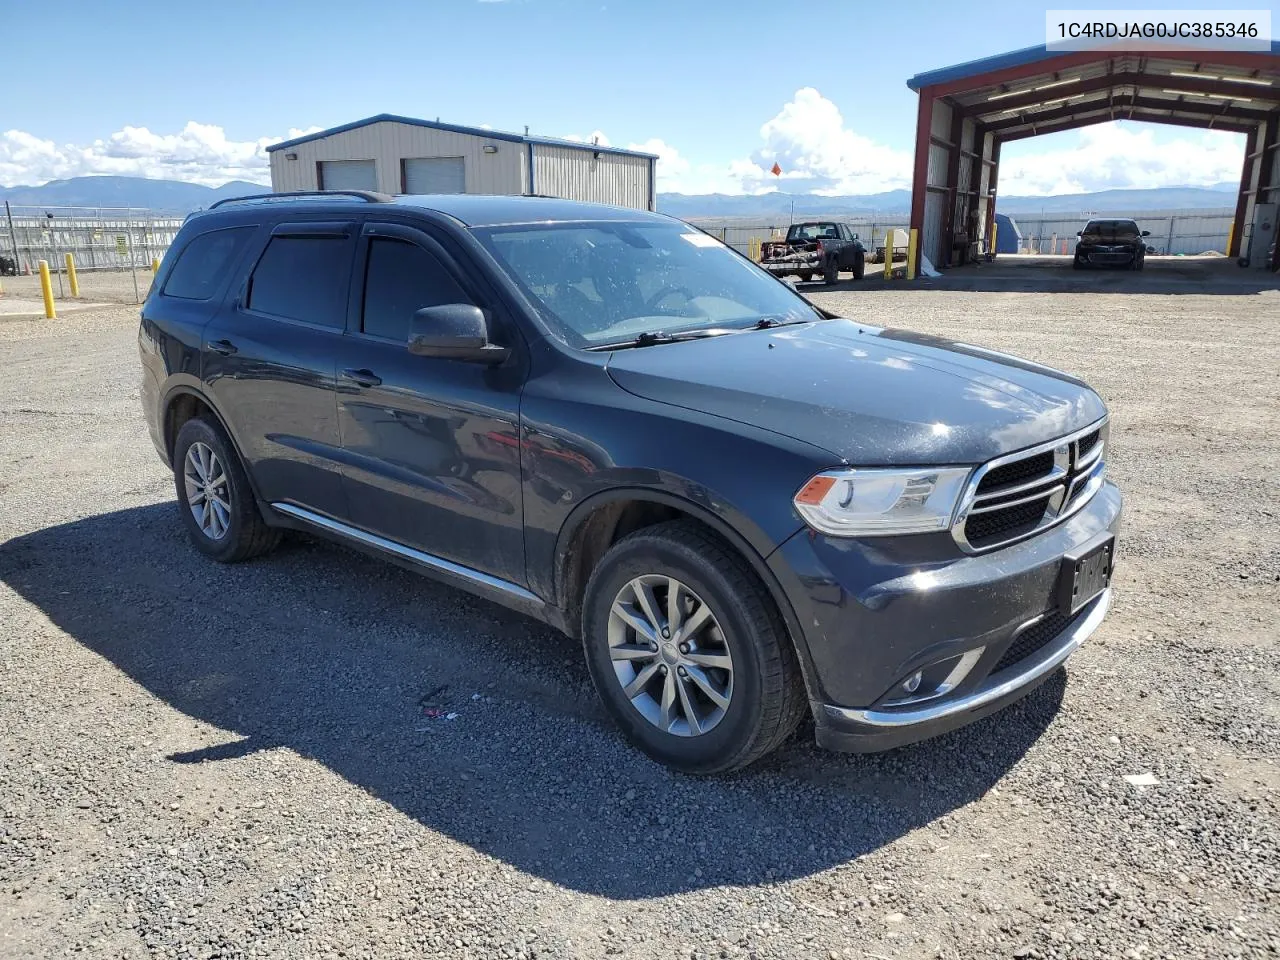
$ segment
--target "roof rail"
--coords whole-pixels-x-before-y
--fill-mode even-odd
[[[246,202],[269,202],[282,199],[305,198],[348,197],[359,199],[369,203],[378,203],[393,202],[393,196],[377,192],[358,190],[346,190],[289,191],[219,199],[209,206],[210,210],[226,204]]]

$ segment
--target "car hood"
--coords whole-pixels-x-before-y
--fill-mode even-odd
[[[756,426],[815,445],[854,465],[978,463],[1088,426],[1106,414],[1103,402],[1085,383],[1062,372],[987,349],[900,330],[883,330],[841,318],[614,352],[606,367],[618,386],[635,395]]]

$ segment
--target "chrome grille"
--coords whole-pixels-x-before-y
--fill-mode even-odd
[[[953,533],[962,548],[974,553],[1013,543],[1061,521],[1082,507],[1101,486],[1108,429],[1105,421],[1062,438],[994,460],[976,470],[964,496]]]

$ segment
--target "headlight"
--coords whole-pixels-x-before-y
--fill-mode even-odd
[[[833,536],[877,536],[931,532],[949,529],[958,502],[971,471],[968,467],[832,470],[816,475],[795,496],[794,503],[802,518],[815,530]]]

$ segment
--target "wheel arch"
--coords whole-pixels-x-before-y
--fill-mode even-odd
[[[555,602],[563,621],[560,628],[576,639],[581,636],[581,607],[586,583],[592,570],[609,547],[627,533],[665,520],[687,518],[706,527],[747,563],[764,587],[782,618],[799,661],[806,688],[812,693],[812,665],[798,618],[780,583],[761,554],[749,540],[718,514],[702,505],[666,491],[640,487],[620,487],[598,493],[582,501],[567,517],[557,538],[553,581]]]
[[[248,479],[256,499],[261,500],[253,474],[237,440],[225,417],[217,408],[207,394],[190,385],[178,384],[168,390],[161,406],[161,436],[164,443],[167,459],[172,467],[176,440],[183,424],[198,415],[205,412],[211,415],[231,445]]]

